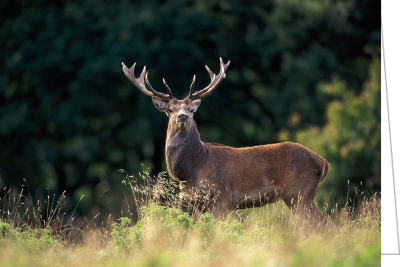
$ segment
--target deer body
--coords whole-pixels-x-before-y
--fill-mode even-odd
[[[181,183],[181,188],[189,199],[193,193],[193,190],[200,189],[211,193],[211,197],[215,197],[214,190],[219,192],[218,200],[220,208],[230,209],[258,207],[275,202],[282,198],[290,206],[294,206],[294,202],[297,202],[299,195],[303,198],[314,198],[316,190],[320,182],[328,173],[329,165],[324,159],[302,145],[290,142],[242,148],[235,148],[223,145],[211,143],[202,143],[195,124],[193,123],[186,135],[179,135],[169,129],[167,134],[166,151],[166,158],[169,175]]]
[[[224,65],[221,58],[221,71],[217,77],[206,67],[211,77],[210,85],[196,93],[192,93],[195,77],[192,83],[189,96],[183,100],[178,100],[173,97],[169,88],[164,81],[169,95],[162,94],[154,90],[148,81],[145,69],[137,80],[134,76],[134,65],[130,70],[123,65],[123,69],[127,77],[144,93],[152,97],[153,102],[157,109],[166,113],[169,119],[166,142],[166,156],[167,166],[170,176],[180,182],[181,190],[188,201],[198,200],[200,210],[209,210],[217,216],[224,216],[226,210],[257,207],[283,199],[286,204],[294,212],[307,213],[315,221],[325,221],[326,217],[317,209],[313,201],[320,183],[326,176],[329,170],[329,165],[327,161],[309,149],[299,144],[288,142],[244,148],[235,148],[219,144],[202,142],[193,118],[194,113],[200,105],[202,99],[212,93],[225,76],[225,72],[230,63]],[[300,206],[306,209],[295,209]]]

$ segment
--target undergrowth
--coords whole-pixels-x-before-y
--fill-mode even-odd
[[[167,178],[164,172],[152,178],[149,171],[144,171],[137,177],[126,175],[124,182],[131,190],[134,197],[134,203],[129,203],[127,217],[120,218],[112,224],[110,232],[100,227],[84,227],[72,235],[71,229],[74,223],[73,214],[67,219],[60,217],[60,200],[48,209],[52,221],[40,221],[40,210],[32,207],[31,212],[22,213],[14,205],[5,205],[5,201],[12,201],[9,195],[0,199],[3,208],[0,211],[0,252],[1,266],[52,266],[56,265],[65,266],[73,265],[78,266],[212,266],[216,265],[225,266],[379,266],[381,249],[380,195],[376,193],[359,199],[356,209],[348,204],[340,208],[336,206],[328,212],[329,221],[325,228],[314,228],[299,222],[282,202],[268,205],[264,207],[231,211],[224,220],[217,220],[211,213],[205,212],[197,217],[191,211],[196,202],[186,203],[179,193],[178,185]],[[33,214],[34,219],[27,220],[27,214]]]

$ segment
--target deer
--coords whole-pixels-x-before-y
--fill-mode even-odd
[[[242,209],[254,207],[260,207],[282,199],[292,212],[319,224],[326,224],[327,217],[315,206],[314,199],[321,182],[327,176],[330,166],[325,159],[301,144],[286,142],[248,147],[237,148],[215,143],[205,143],[201,141],[193,116],[201,104],[201,100],[211,95],[226,76],[226,71],[230,63],[224,64],[220,57],[220,71],[217,76],[205,65],[211,79],[210,84],[201,90],[193,92],[196,76],[193,77],[188,96],[182,100],[173,97],[171,90],[163,78],[168,94],[161,93],[153,89],[148,79],[148,73],[145,65],[140,76],[136,80],[134,72],[136,63],[129,69],[122,63],[123,72],[136,88],[151,98],[153,103],[157,109],[165,113],[169,118],[166,140],[165,155],[168,172],[172,179],[178,181],[187,201],[191,202],[194,194],[200,192],[200,197],[198,213],[203,213],[206,207],[217,218],[225,218],[228,210]]]

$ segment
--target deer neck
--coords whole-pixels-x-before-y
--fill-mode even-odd
[[[189,182],[194,177],[199,166],[204,163],[208,153],[206,148],[200,139],[195,122],[193,120],[186,132],[180,132],[175,130],[171,122],[169,123],[166,142],[166,158],[168,170],[171,177],[180,181],[184,181]]]

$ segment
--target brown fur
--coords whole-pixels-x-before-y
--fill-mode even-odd
[[[191,107],[191,101],[171,100],[169,104],[172,113],[166,112],[170,119],[167,133],[166,148],[166,156],[168,171],[172,178],[180,181],[182,190],[189,199],[197,189],[205,193],[209,192],[211,197],[215,197],[214,201],[204,204],[217,216],[224,216],[226,210],[237,209],[262,206],[269,203],[273,203],[282,198],[285,202],[294,212],[304,205],[315,221],[325,220],[325,216],[317,209],[313,201],[316,191],[320,183],[329,171],[329,165],[327,161],[307,148],[299,144],[288,142],[244,148],[235,148],[219,144],[201,142],[193,116],[189,117],[189,125],[184,129],[178,128],[176,116]]]

